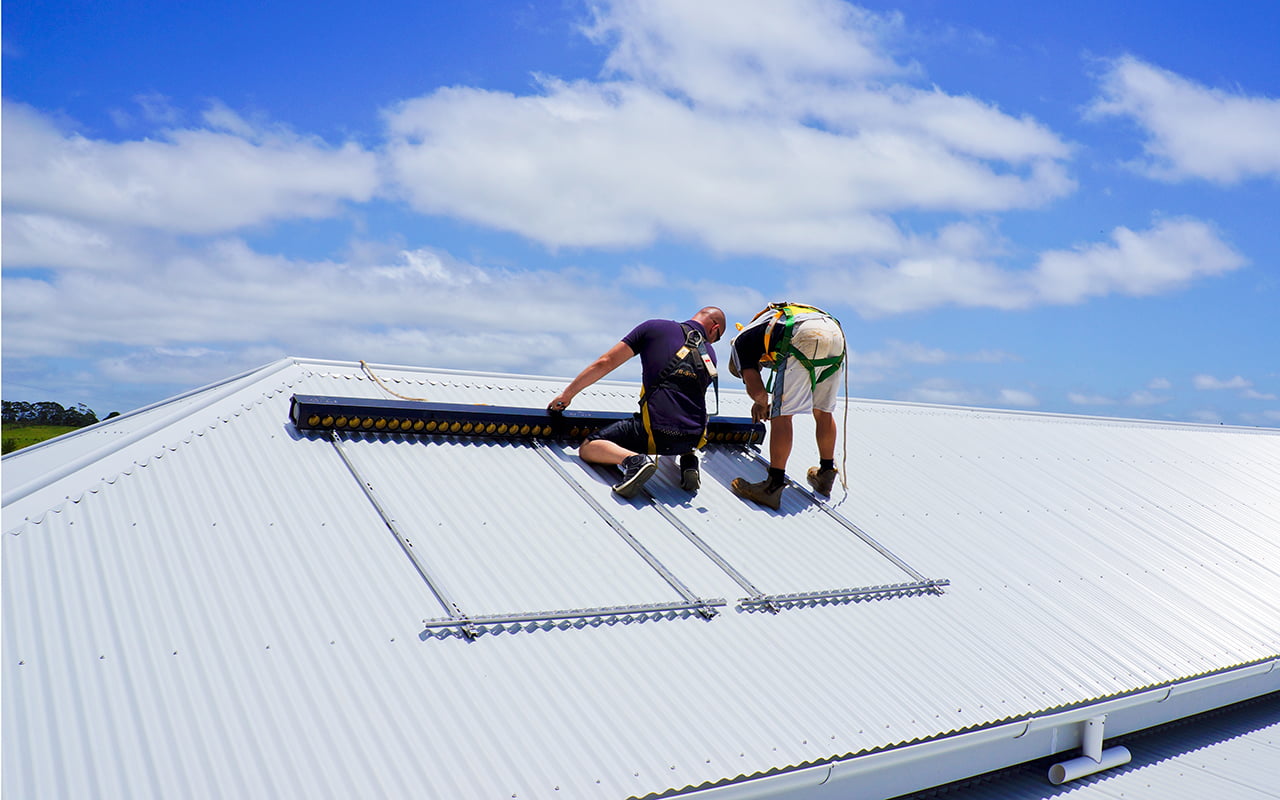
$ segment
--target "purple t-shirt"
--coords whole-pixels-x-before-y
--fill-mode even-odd
[[[701,391],[695,396],[669,388],[653,389],[660,375],[677,351],[685,342],[685,333],[680,323],[672,320],[652,319],[639,324],[621,340],[640,356],[642,364],[642,380],[648,400],[651,423],[655,429],[674,434],[689,434],[702,432],[707,416],[705,394],[706,386],[710,384],[710,377],[706,375]],[[689,320],[684,323],[705,334],[705,329],[697,321]],[[714,351],[709,343],[705,345],[713,363],[717,363]]]

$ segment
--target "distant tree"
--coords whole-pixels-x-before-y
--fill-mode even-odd
[[[19,424],[26,423],[31,417],[33,412],[31,404],[26,402],[18,402],[2,401],[3,411],[2,420],[4,424]]]
[[[84,404],[80,403],[74,408],[68,408],[64,410],[64,418],[66,421],[62,424],[78,427],[83,427],[97,423],[99,420],[95,413]]]

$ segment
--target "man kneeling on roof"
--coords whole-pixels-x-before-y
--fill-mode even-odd
[[[657,470],[656,455],[680,455],[681,486],[688,491],[697,491],[701,478],[695,449],[703,445],[707,422],[706,389],[716,378],[716,357],[710,344],[719,340],[725,330],[726,318],[721,309],[708,305],[684,323],[653,318],[638,325],[621,340],[584,369],[547,407],[552,412],[564,411],[579,392],[598,381],[638,353],[641,357],[643,379],[638,412],[633,418],[617,421],[588,436],[579,449],[579,456],[588,462],[621,466],[623,477],[612,489],[623,497],[632,498]]]
[[[837,428],[834,415],[839,385],[836,377],[843,367],[846,345],[841,326],[835,318],[815,307],[786,302],[770,304],[745,326],[731,342],[730,373],[741,377],[753,403],[752,420],[770,422],[768,478],[753,484],[738,476],[730,483],[733,493],[777,511],[785,481],[785,468],[793,443],[792,415],[813,411],[820,465],[808,469],[807,480],[817,494],[830,496],[837,473],[834,462]],[[763,366],[772,368],[769,387],[764,383],[761,373]]]

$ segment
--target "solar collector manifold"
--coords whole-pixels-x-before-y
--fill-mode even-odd
[[[613,422],[633,416],[625,412],[567,410],[558,414],[538,408],[307,395],[294,395],[291,400],[290,419],[298,430],[320,432],[335,431],[432,437],[439,436],[464,436],[501,439],[540,439],[577,441]],[[765,426],[744,417],[713,416],[707,424],[708,445],[749,445],[764,442]]]

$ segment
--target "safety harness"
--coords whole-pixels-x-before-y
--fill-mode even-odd
[[[772,393],[774,380],[779,365],[784,364],[790,355],[805,367],[813,389],[839,372],[847,354],[847,342],[839,355],[818,359],[811,359],[791,344],[795,324],[824,315],[840,326],[839,321],[832,315],[813,306],[788,302],[771,303],[759,313],[745,326],[738,324],[739,335],[748,328],[764,325],[764,353],[759,365],[770,367],[770,375],[765,391]],[[845,438],[841,447],[843,455],[839,475],[841,484],[847,494],[848,383],[848,371],[844,370],[845,379],[844,396],[844,419],[841,429]],[[737,359],[737,347],[730,346],[730,373],[740,378],[742,366]],[[776,346],[771,341],[774,323],[782,322],[782,334]]]
[[[793,345],[792,340],[795,325],[799,322],[821,316],[827,317],[840,324],[835,317],[813,306],[786,302],[771,304],[756,315],[744,329],[764,324],[764,354],[760,364],[771,367],[771,371],[766,391],[771,391],[778,364],[793,356],[807,371],[812,388],[837,374],[843,362],[847,348],[837,355],[813,360]],[[780,322],[783,330],[775,346],[771,340],[776,325]]]
[[[651,394],[663,389],[687,393],[694,397],[693,390],[705,393],[707,381],[702,378],[704,374],[715,388],[716,404],[716,413],[719,414],[718,373],[707,349],[704,333],[691,325],[680,323],[685,333],[685,341],[659,374],[653,385]],[[648,438],[648,450],[650,454],[656,453],[657,448],[655,434],[650,417],[648,401],[648,395],[642,386],[639,402],[642,423]],[[704,416],[703,430],[696,447],[700,449],[706,444],[706,425]]]

